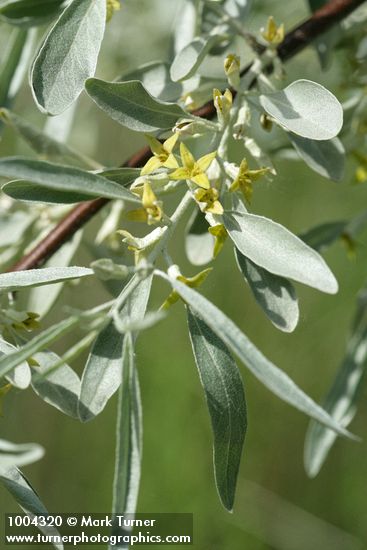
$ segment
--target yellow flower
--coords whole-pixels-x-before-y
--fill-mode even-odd
[[[150,183],[146,181],[143,188],[142,204],[143,208],[131,211],[126,215],[129,220],[141,222],[146,222],[150,225],[157,223],[161,221],[163,214],[162,206],[162,202],[157,200],[157,198],[152,189]]]
[[[230,191],[234,191],[241,190],[244,195],[245,199],[250,203],[252,198],[253,190],[253,182],[256,181],[270,170],[269,168],[263,168],[256,170],[250,170],[246,159],[243,159],[241,162],[238,174],[236,178],[233,182],[230,188]]]
[[[223,215],[223,208],[221,204],[218,199],[219,193],[216,188],[211,187],[208,189],[203,189],[201,188],[196,190],[194,194],[196,200],[201,203],[205,203],[204,212],[209,212],[213,214]]]
[[[225,242],[228,235],[226,230],[223,224],[219,224],[214,226],[209,227],[208,231],[215,237],[215,241],[213,253],[215,259],[223,247]]]
[[[196,275],[192,277],[187,278],[181,275],[178,276],[177,279],[191,288],[196,288],[200,286],[204,282],[208,275],[212,270],[212,268],[207,268]],[[176,291],[172,291],[168,297],[162,305],[160,309],[168,309],[172,305],[177,302],[180,297]]]
[[[174,134],[163,143],[163,144],[158,140],[152,136],[146,135],[148,141],[153,155],[147,162],[141,171],[141,175],[145,175],[150,173],[160,167],[164,167],[173,169],[178,167],[178,164],[172,152],[176,144],[178,138],[178,134]]]
[[[227,88],[223,95],[219,89],[213,89],[213,102],[216,109],[219,121],[223,123],[227,120],[233,101],[233,96],[230,90]]]
[[[238,55],[232,54],[228,54],[224,62],[224,70],[226,75],[228,79],[229,84],[236,89],[237,89],[240,83],[240,59]]]
[[[209,180],[205,172],[208,168],[216,155],[216,151],[205,155],[196,161],[187,147],[182,142],[180,145],[180,155],[183,166],[176,169],[170,176],[171,179],[176,180],[190,180],[200,187],[206,189],[210,188]]]
[[[262,28],[261,33],[262,37],[271,45],[276,46],[283,42],[285,34],[284,24],[282,24],[278,27],[275,22],[273,17],[271,15],[268,19],[266,29]]]
[[[120,0],[106,0],[106,17],[107,23],[111,19],[115,11],[116,11],[120,10],[121,6],[120,4]]]

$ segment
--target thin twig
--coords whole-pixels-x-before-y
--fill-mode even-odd
[[[59,222],[42,241],[35,246],[30,252],[7,271],[14,271],[25,270],[39,267],[61,247],[80,228],[96,214],[108,203],[110,199],[100,198],[95,200],[79,204]],[[297,54],[318,37],[343,19],[367,0],[332,0],[317,11],[308,19],[287,34],[283,42],[278,46],[278,54],[281,60],[286,61]],[[128,167],[142,167],[151,155],[150,150],[147,146],[131,157],[124,165]],[[212,100],[193,113],[197,116],[209,119],[214,117],[216,113]],[[241,73],[246,73],[250,69],[249,65]]]

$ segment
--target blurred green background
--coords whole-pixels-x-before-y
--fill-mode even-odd
[[[366,462],[366,391],[361,395],[359,411],[351,430],[365,438],[360,444],[338,440],[324,468],[316,479],[308,480],[303,468],[303,445],[308,419],[270,394],[242,367],[248,406],[249,426],[241,468],[234,514],[227,514],[218,501],[213,476],[210,423],[202,390],[191,353],[183,305],[176,304],[167,319],[138,338],[137,355],[144,410],[144,450],[139,512],[193,512],[195,547],[204,550],[220,549],[279,550],[351,550],[367,547]],[[366,278],[366,236],[362,234],[355,259],[348,258],[344,246],[336,243],[325,256],[338,279],[341,290],[334,297],[297,285],[302,313],[299,325],[292,335],[280,333],[267,321],[255,303],[236,268],[231,245],[225,247],[203,289],[204,294],[227,313],[262,351],[316,400],[322,399],[343,356],[348,329],[353,314],[356,293]],[[30,391],[11,394],[7,400],[0,426],[1,437],[16,442],[37,441],[47,449],[45,459],[23,470],[51,512],[106,512],[110,511],[114,458],[116,399],[112,399],[102,415],[87,425],[82,425],[43,403]],[[254,192],[253,211],[278,221],[296,233],[322,222],[350,218],[361,210],[367,199],[367,187],[351,184],[351,166],[342,184],[332,183],[318,176],[300,162],[277,161],[278,177],[271,183],[259,183]],[[125,0],[121,10],[110,23],[100,58],[98,76],[111,80],[132,66],[169,56],[169,38],[178,5],[167,0]],[[78,106],[70,143],[106,165],[118,166],[143,143],[142,137],[112,122],[85,97],[81,97]],[[336,55],[329,70],[322,73],[314,50],[309,48],[287,64],[287,79],[310,78],[326,85],[343,99],[345,91],[340,84],[348,79],[345,57]],[[254,2],[256,9],[248,22],[256,30],[265,23],[267,15],[272,14],[289,29],[308,14],[306,1],[295,0],[287,3],[271,1]],[[49,318],[59,317],[64,304],[82,307],[106,298],[105,291],[83,281],[78,287],[67,285]],[[34,105],[26,82],[15,105],[15,112],[42,126],[44,118]],[[30,152],[7,129],[0,144],[0,155]],[[169,251],[188,276],[198,271],[186,261],[181,239]],[[1,512],[18,512],[17,506],[4,490],[0,490]],[[169,289],[158,281],[150,305],[159,306]],[[101,223],[102,213],[87,227],[90,239]],[[75,263],[88,262],[90,258],[84,248]],[[9,28],[2,24],[0,41],[5,42]]]

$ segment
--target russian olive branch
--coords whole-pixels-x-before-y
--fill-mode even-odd
[[[110,201],[106,198],[98,198],[98,199],[82,203],[73,208],[31,251],[11,267],[7,271],[16,271],[32,269],[40,266],[50,257],[85,224]],[[367,0],[332,0],[320,9],[314,12],[312,16],[288,33],[286,35],[283,42],[277,47],[277,54],[282,61],[286,61],[296,55],[317,38],[346,17]],[[122,167],[142,167],[151,156],[150,147],[144,147],[125,162]],[[216,114],[214,103],[210,101],[192,113],[196,116],[211,120]],[[252,64],[242,70],[241,77],[251,69]],[[256,81],[255,77],[250,86],[254,85]],[[268,71],[272,71],[271,64]]]

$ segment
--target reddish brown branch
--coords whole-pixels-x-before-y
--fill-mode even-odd
[[[283,61],[287,60],[297,54],[319,36],[328,30],[334,25],[342,20],[367,0],[332,0],[317,11],[308,19],[287,34],[283,42],[278,48],[278,55]],[[10,271],[25,270],[40,266],[69,239],[73,236],[76,231],[98,212],[110,201],[104,198],[100,198],[95,200],[79,204],[54,228],[50,232],[34,249],[8,270]],[[129,159],[124,165],[130,167],[142,167],[151,154],[149,148],[144,148]],[[211,118],[215,116],[215,110],[213,102],[209,102],[193,113],[204,118]],[[246,67],[243,74],[250,68]]]

